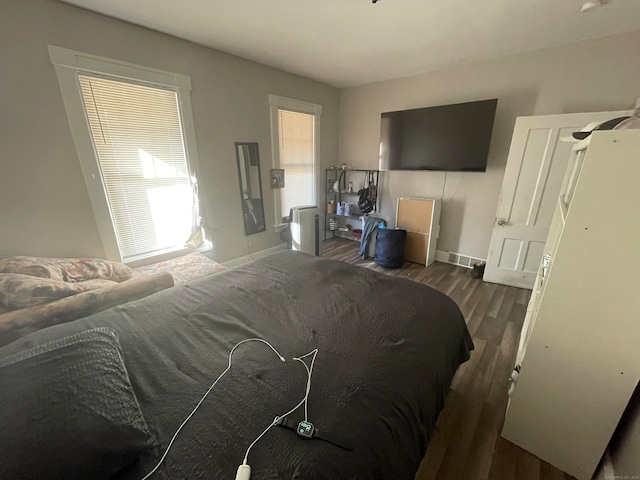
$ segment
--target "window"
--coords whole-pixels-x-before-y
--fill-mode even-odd
[[[317,205],[318,157],[319,129],[321,106],[280,97],[270,95],[270,100],[272,116],[273,158],[274,168],[285,169],[285,187],[276,191],[276,225],[281,225],[289,213],[291,207],[303,205]]]
[[[113,62],[50,46],[53,63],[56,67],[64,100],[106,253],[109,258],[130,262],[184,249],[188,245],[203,244],[199,220],[197,187],[191,167],[187,139],[189,135],[185,126],[185,99],[188,95],[169,74],[123,64],[115,65],[122,67],[113,73]],[[74,55],[75,66],[65,61],[63,55]],[[83,61],[88,68],[82,68]]]
[[[314,140],[313,131],[314,115],[279,109],[278,113],[279,139],[279,168],[285,169],[285,187],[281,192],[280,202],[282,211],[285,215],[293,206],[306,205],[311,205],[315,204],[314,189]]]

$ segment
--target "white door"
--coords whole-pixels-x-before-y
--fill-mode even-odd
[[[533,287],[552,217],[557,201],[572,145],[559,140],[590,123],[603,121],[630,114],[627,111],[517,117],[505,172],[483,279],[490,282],[529,289]]]

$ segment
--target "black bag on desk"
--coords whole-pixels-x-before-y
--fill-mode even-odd
[[[374,262],[379,265],[386,268],[402,268],[404,261],[404,248],[407,235],[407,230],[379,229],[377,235]]]

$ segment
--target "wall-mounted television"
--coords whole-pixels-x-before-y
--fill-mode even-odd
[[[496,99],[381,113],[380,154],[380,170],[428,170],[482,172],[486,171],[487,160],[498,99]]]

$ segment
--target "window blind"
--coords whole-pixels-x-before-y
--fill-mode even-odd
[[[285,188],[281,190],[281,200],[282,216],[288,216],[291,207],[303,205],[315,205],[314,146],[314,115],[279,109],[278,114],[279,136],[279,167],[285,169]]]
[[[79,74],[78,78],[92,138],[122,257],[126,261],[183,246],[193,233],[196,221],[194,190],[185,152],[177,94],[173,91],[108,79]]]

